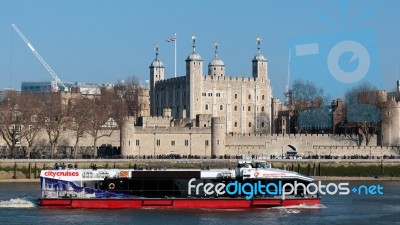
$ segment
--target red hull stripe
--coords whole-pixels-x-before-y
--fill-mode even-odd
[[[47,208],[80,208],[107,209],[138,208],[202,208],[225,209],[254,208],[266,208],[280,206],[289,206],[305,204],[312,205],[320,204],[320,198],[310,198],[288,199],[283,200],[279,199],[255,199],[251,200],[239,199],[225,199],[219,198],[221,199],[39,199],[39,206]]]

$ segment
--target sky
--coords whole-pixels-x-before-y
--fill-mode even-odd
[[[157,42],[160,46],[159,57],[166,66],[166,78],[174,77],[174,43],[164,41],[177,33],[177,76],[185,75],[185,59],[191,52],[191,37],[194,33],[198,37],[195,48],[204,60],[204,73],[209,62],[214,56],[214,41],[219,43],[218,54],[225,64],[227,76],[251,76],[251,61],[257,51],[256,36],[262,37],[261,52],[268,60],[268,76],[271,82],[273,96],[282,100],[287,82],[288,72],[290,67],[290,82],[297,79],[312,81],[317,86],[324,89],[325,93],[333,98],[341,96],[348,89],[364,81],[372,83],[379,89],[394,90],[397,78],[397,64],[400,68],[399,52],[400,48],[400,31],[398,27],[400,20],[400,1],[392,0],[366,0],[332,1],[328,0],[236,1],[216,1],[212,0],[196,1],[177,1],[84,0],[55,1],[51,0],[1,0],[0,5],[0,89],[9,87],[20,89],[21,81],[51,81],[51,77],[11,26],[15,23],[63,82],[114,83],[135,75],[144,84],[149,78],[149,65],[155,57],[154,48]]]

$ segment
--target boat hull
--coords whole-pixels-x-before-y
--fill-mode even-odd
[[[274,198],[268,199],[254,199],[250,200],[226,198],[208,199],[204,198],[190,199],[169,198],[163,199],[153,198],[123,199],[97,199],[69,198],[61,199],[41,198],[39,201],[39,205],[44,208],[75,208],[98,209],[128,209],[151,208],[179,208],[183,209],[194,208],[228,209],[262,208],[266,208],[282,206],[309,205],[315,205],[320,204],[320,198],[292,198],[283,200]]]

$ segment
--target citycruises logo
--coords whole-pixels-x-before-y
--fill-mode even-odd
[[[343,183],[332,183],[324,184],[320,181],[313,183],[306,184],[295,181],[293,183],[284,183],[280,181],[273,183],[272,182],[264,184],[260,181],[249,183],[240,183],[236,181],[227,184],[219,182],[220,183],[203,183],[201,182],[196,184],[196,178],[192,178],[188,183],[188,195],[192,195],[192,189],[195,189],[195,195],[197,195],[201,192],[208,196],[215,195],[215,194],[221,196],[225,194],[232,195],[244,195],[247,201],[258,195],[282,196],[283,201],[287,196],[306,195],[304,196],[317,195],[333,195],[337,194],[342,195],[347,195],[352,192],[359,195],[383,195],[383,187],[380,185],[360,185],[356,187],[350,188],[350,184],[345,182]]]
[[[79,172],[77,171],[48,171],[43,174],[46,176],[54,177],[57,176],[79,176]]]

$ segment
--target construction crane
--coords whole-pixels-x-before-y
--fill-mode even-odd
[[[21,38],[27,45],[37,58],[50,74],[54,79],[55,80],[51,82],[52,90],[54,92],[58,92],[59,88],[58,89],[58,84],[60,84],[64,89],[64,91],[67,91],[68,89],[53,70],[43,58],[35,49],[33,46],[20,30],[18,28],[15,24],[11,24],[11,25],[16,32],[18,33]]]

